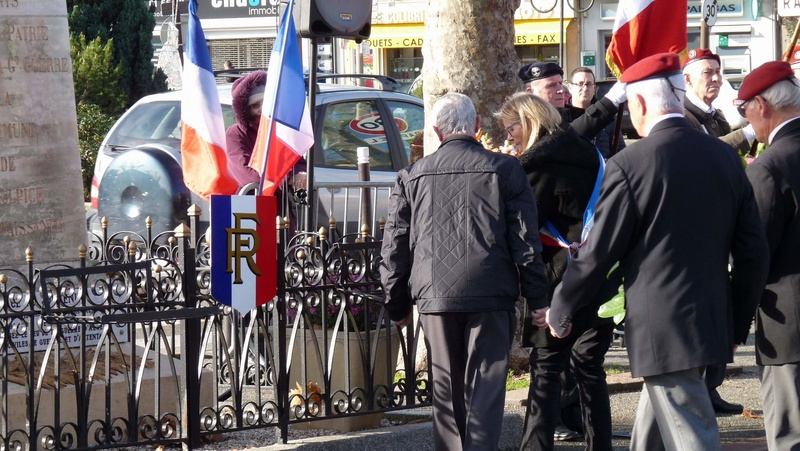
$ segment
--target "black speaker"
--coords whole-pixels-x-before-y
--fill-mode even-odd
[[[305,38],[335,37],[349,39],[354,39],[358,41],[369,38],[371,29],[372,0],[299,0],[296,5],[294,13],[297,20],[300,35]]]

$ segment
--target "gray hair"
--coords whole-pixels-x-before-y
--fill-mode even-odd
[[[682,73],[678,73],[663,79],[663,77],[645,80],[628,84],[626,89],[628,98],[635,95],[639,95],[644,98],[648,108],[653,110],[661,114],[683,111],[683,106],[685,90],[685,81]]]
[[[786,109],[800,110],[800,86],[798,86],[799,81],[795,79],[787,79],[776,83],[759,94],[770,105],[777,110]]]
[[[435,124],[442,136],[447,136],[455,134],[466,134],[470,135],[474,134],[477,115],[472,100],[464,94],[456,93],[447,93],[438,99],[433,106],[433,115]]]

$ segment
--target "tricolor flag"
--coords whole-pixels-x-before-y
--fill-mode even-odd
[[[269,64],[261,119],[256,143],[249,163],[250,167],[258,171],[262,176],[261,186],[264,194],[271,195],[286,175],[314,143],[314,138],[307,99],[297,36],[292,15],[294,1],[290,0],[287,8],[283,15]]]
[[[183,96],[181,102],[181,154],[184,182],[189,189],[205,199],[211,194],[231,194],[237,191],[239,184],[228,174],[225,147],[226,139],[222,112],[211,63],[203,31],[197,16],[197,0],[190,0],[189,7],[188,36],[186,47],[182,80],[183,88]]]
[[[272,196],[240,196],[211,196],[210,208],[211,224],[210,232],[211,294],[219,302],[232,307],[243,314],[272,300],[277,292],[277,236],[276,227],[277,205],[276,198]]]
[[[612,38],[606,54],[606,62],[613,73],[619,78],[624,71],[633,64],[646,57],[657,53],[672,52],[685,56],[687,44],[687,0],[620,0],[618,4]]]

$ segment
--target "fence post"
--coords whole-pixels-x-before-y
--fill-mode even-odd
[[[186,381],[183,387],[181,411],[182,436],[188,439],[188,449],[193,449],[201,446],[200,433],[200,391],[199,366],[201,339],[201,333],[200,318],[189,318],[184,321],[184,326],[181,330],[181,358],[183,373]],[[175,237],[179,240],[178,247],[178,262],[182,276],[181,282],[185,300],[185,308],[197,308],[197,291],[195,250],[193,246],[191,229],[184,224],[180,224],[175,230]]]

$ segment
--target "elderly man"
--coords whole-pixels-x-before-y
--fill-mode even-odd
[[[750,151],[750,144],[755,139],[755,135],[751,127],[746,127],[739,131],[733,132],[723,113],[712,106],[712,102],[719,96],[722,79],[720,61],[720,57],[707,49],[691,49],[683,63],[683,72],[686,88],[684,104],[684,115],[691,126],[713,136],[718,137],[736,149],[743,155]],[[709,368],[709,392],[712,396],[712,401],[717,412],[731,413],[742,413],[742,405],[727,403],[719,397],[716,388],[721,384],[724,377],[725,370],[724,366],[720,368]]]
[[[719,449],[719,431],[703,377],[706,366],[731,361],[735,345],[745,340],[765,279],[769,262],[766,240],[751,187],[736,152],[722,142],[689,126],[683,116],[684,83],[677,54],[665,53],[645,58],[625,71],[620,81],[626,82],[632,123],[643,138],[607,162],[593,226],[585,246],[576,252],[553,299],[547,317],[554,335],[565,336],[570,332],[572,319],[580,308],[587,306],[617,261],[625,283],[627,348],[633,376],[645,378],[631,441],[631,449]],[[734,268],[729,274],[729,260]]]
[[[412,305],[416,302],[430,352],[433,387],[434,441],[436,450],[474,450],[497,449],[502,425],[509,354],[515,327],[515,303],[520,294],[526,299],[539,327],[544,327],[544,309],[547,305],[547,285],[538,233],[536,203],[522,167],[514,157],[487,151],[474,137],[480,126],[480,120],[469,97],[451,92],[441,97],[433,106],[434,130],[442,143],[437,151],[399,172],[390,199],[390,208],[383,241],[381,274],[389,317],[401,326],[410,324]]]
[[[526,86],[526,90],[540,97],[558,109],[562,117],[564,126],[569,125],[579,134],[588,138],[593,138],[615,119],[620,104],[626,100],[624,85],[617,82],[609,91],[604,98],[591,105],[584,110],[565,105],[565,92],[563,76],[563,70],[558,64],[551,62],[535,62],[524,66],[519,70],[518,75]]]
[[[762,395],[767,442],[770,450],[800,449],[800,328],[800,318],[797,313],[800,302],[800,260],[797,255],[800,250],[800,211],[797,206],[800,195],[800,174],[797,169],[800,162],[800,82],[796,78],[790,65],[784,62],[769,62],[752,71],[744,80],[738,94],[739,110],[753,126],[759,141],[768,144],[768,149],[749,165],[746,172],[753,188],[761,219],[765,226],[770,253],[768,282],[756,315],[756,357],[761,373]]]

